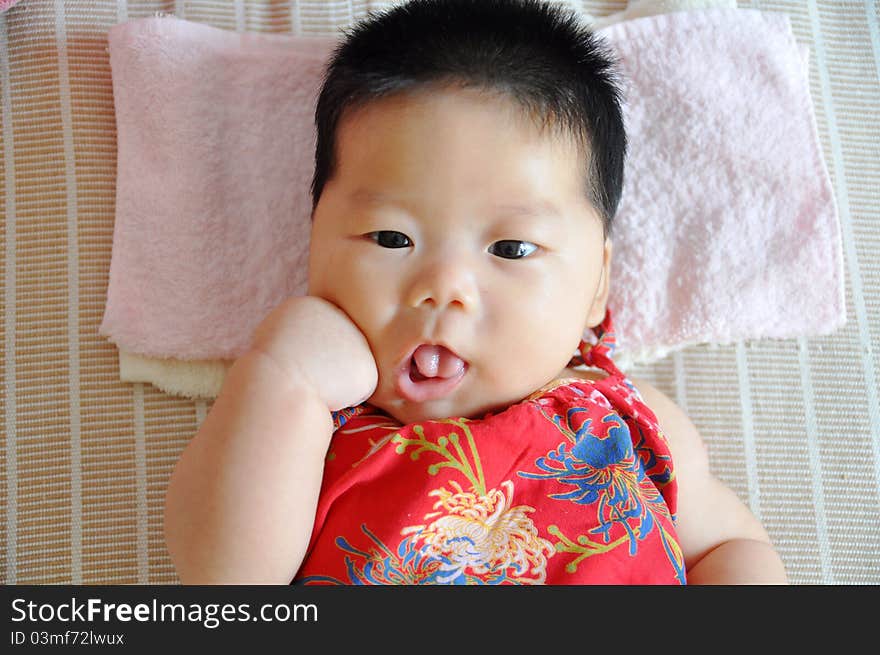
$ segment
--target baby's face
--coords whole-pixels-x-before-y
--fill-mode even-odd
[[[309,265],[309,294],[323,297],[342,308],[366,336],[379,370],[378,388],[368,401],[404,423],[456,416],[478,418],[517,402],[562,374],[586,327],[596,326],[604,316],[611,252],[611,242],[604,239],[600,217],[583,196],[581,167],[576,147],[563,139],[541,133],[507,101],[472,90],[455,89],[375,102],[341,123],[337,135],[338,173],[324,188],[314,216]]]

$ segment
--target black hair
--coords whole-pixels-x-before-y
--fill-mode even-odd
[[[324,187],[336,171],[336,131],[343,115],[375,100],[410,91],[458,84],[501,94],[513,101],[531,117],[541,119],[540,129],[550,126],[574,137],[585,163],[585,196],[601,215],[605,234],[609,235],[622,191],[627,143],[621,107],[622,92],[616,81],[615,60],[610,52],[575,12],[537,0],[413,0],[378,13],[370,12],[367,17],[345,32],[345,37],[335,49],[326,69],[315,112],[317,134],[314,175],[311,188],[314,213]]]

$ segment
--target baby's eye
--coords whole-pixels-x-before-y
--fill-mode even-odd
[[[413,245],[410,239],[404,234],[400,232],[387,230],[382,230],[369,233],[365,235],[376,242],[379,245],[385,248],[403,248]]]
[[[517,259],[525,257],[535,252],[538,248],[535,244],[528,242],[517,240],[503,240],[493,243],[489,248],[490,253],[503,258],[512,259]]]

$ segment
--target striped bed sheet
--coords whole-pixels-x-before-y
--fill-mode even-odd
[[[106,32],[112,24],[162,11],[230,30],[301,34],[332,34],[385,3],[359,1],[181,0],[154,1],[94,0],[87,3],[24,0],[0,16],[0,203],[4,361],[0,371],[0,486],[0,580],[7,584],[172,584],[178,582],[162,536],[162,507],[167,481],[180,452],[210,410],[210,403],[168,396],[149,385],[119,382],[117,349],[96,332],[104,310],[113,232],[116,164],[115,121]],[[880,355],[880,23],[877,0],[742,2],[738,6],[789,14],[797,40],[809,45],[811,90],[821,139],[839,209],[845,261],[847,324],[835,334],[822,338],[748,341],[725,346],[693,346],[649,365],[634,366],[628,374],[651,381],[684,408],[705,438],[714,471],[748,504],[770,532],[794,584],[880,584],[880,409],[877,378]],[[564,2],[597,18],[623,9],[626,2]]]

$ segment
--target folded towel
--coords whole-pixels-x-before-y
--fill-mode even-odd
[[[830,177],[824,162],[809,91],[808,49],[795,43],[788,16],[751,10],[713,9],[645,17],[612,25],[600,32],[611,40],[625,70],[625,118],[632,148],[616,229],[611,304],[617,311],[620,347],[632,361],[644,362],[694,343],[734,343],[738,340],[826,335],[845,323],[842,241]]]
[[[841,241],[830,181],[822,156],[809,93],[806,49],[795,42],[787,16],[750,10],[713,9],[642,17],[609,26],[599,31],[621,60],[630,151],[622,200],[615,223],[610,305],[616,313],[619,367],[652,360],[690,344],[821,335],[837,330],[845,321]],[[170,17],[134,20],[114,26],[108,33],[118,132],[117,210],[107,303],[100,332],[117,345],[129,365],[142,356],[165,359],[171,368],[234,359],[247,349],[255,328],[269,310],[289,295],[304,293],[314,148],[313,110],[325,63],[336,39],[235,33]],[[165,390],[186,395],[216,395],[216,383],[206,392],[180,381]],[[140,379],[155,381],[152,373],[140,371]]]
[[[118,143],[116,214],[107,303],[100,331],[121,348],[136,354],[189,359],[235,358],[244,351],[258,322],[284,297],[305,292],[310,220],[309,182],[313,169],[315,140],[312,126],[319,81],[334,39],[234,33],[168,16],[131,21],[110,28],[109,39]]]

